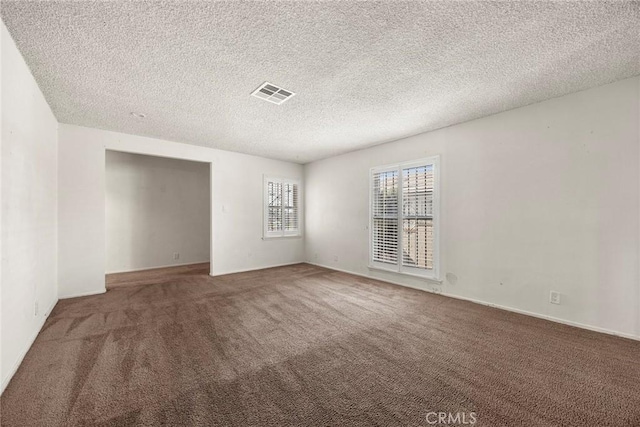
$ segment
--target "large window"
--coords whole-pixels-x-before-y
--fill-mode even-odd
[[[264,179],[264,238],[294,236],[300,236],[299,205],[300,195],[299,182],[295,180],[266,177]]]
[[[438,270],[438,156],[417,161],[375,168],[371,169],[371,218],[370,231],[371,235],[370,254],[371,266],[408,274],[413,274],[435,279],[439,279]]]

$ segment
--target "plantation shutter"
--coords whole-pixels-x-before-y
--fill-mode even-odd
[[[283,185],[284,206],[283,204],[284,214],[284,228],[285,234],[293,232],[297,234],[299,229],[298,210],[298,185],[295,183],[286,182]]]
[[[433,269],[434,251],[433,209],[434,181],[433,165],[423,165],[402,169],[402,265],[420,269]]]
[[[387,264],[397,265],[398,257],[398,170],[387,170],[389,171],[373,172],[372,199],[372,261]]]
[[[371,169],[370,267],[439,280],[438,227],[439,222],[438,213],[438,172],[439,156]]]
[[[268,181],[267,186],[267,208],[268,212],[267,217],[267,232],[272,233],[282,232],[282,182]]]
[[[264,196],[265,200],[264,217],[264,237],[272,237],[295,236],[300,235],[299,183],[297,181],[277,178],[271,178],[265,177],[265,191]]]

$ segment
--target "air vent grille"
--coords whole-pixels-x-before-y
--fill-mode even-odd
[[[275,85],[268,82],[265,82],[252,93],[252,96],[271,102],[278,105],[283,103],[295,95],[296,94],[288,90],[283,89]]]

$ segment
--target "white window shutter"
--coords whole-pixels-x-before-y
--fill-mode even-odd
[[[434,172],[433,165],[422,165],[402,169],[402,198],[403,202],[402,217],[402,265],[420,269],[433,269],[434,236],[433,223]]]
[[[284,230],[285,234],[290,233],[298,234],[299,230],[299,210],[298,183],[286,182],[283,185],[283,198],[284,202],[283,206],[284,212]]]
[[[267,218],[267,233],[277,233],[282,231],[283,222],[282,207],[282,183],[275,181],[268,181],[267,186],[267,211],[268,209]]]
[[[372,197],[372,258],[373,262],[393,265],[397,265],[398,259],[397,255],[398,239],[398,170],[379,171],[373,174]]]
[[[291,236],[300,236],[300,210],[299,205],[300,195],[299,182],[295,180],[278,178],[264,177],[264,238]]]
[[[439,157],[434,157],[426,159],[371,169],[370,267],[372,267],[439,280],[438,261],[438,226],[439,222],[438,213],[439,194],[438,169]]]

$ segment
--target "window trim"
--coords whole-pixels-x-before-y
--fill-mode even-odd
[[[440,155],[415,160],[379,166],[370,168],[369,177],[369,243],[368,266],[371,269],[427,279],[437,282],[441,282],[440,271],[440,194],[441,190],[440,175]],[[402,265],[402,249],[403,245],[402,220],[403,193],[402,188],[402,169],[427,165],[432,165],[434,170],[433,209],[433,270],[424,270]],[[398,171],[399,180],[398,195],[398,260],[396,265],[378,262],[373,260],[373,238],[374,234],[373,217],[373,208],[374,174],[394,170]]]
[[[265,240],[289,238],[298,238],[302,236],[302,189],[300,179],[277,177],[275,176],[263,175],[263,199],[262,203],[263,209],[263,232],[262,239]],[[268,217],[269,213],[268,204],[268,186],[269,182],[273,182],[283,184],[282,187],[284,190],[284,184],[292,184],[297,186],[298,197],[297,204],[297,230],[293,231],[289,231],[283,230],[275,232],[273,231],[268,231]]]

